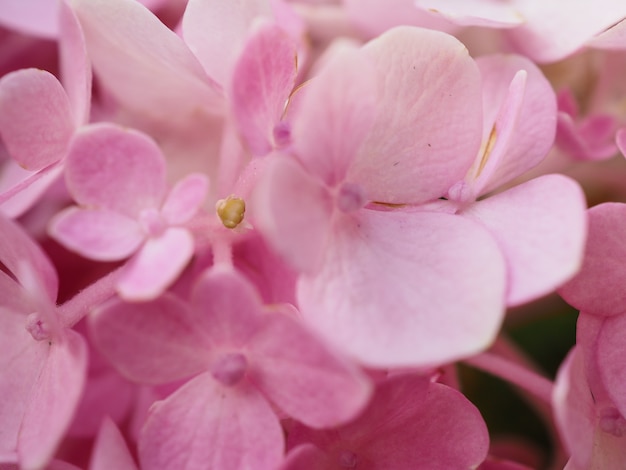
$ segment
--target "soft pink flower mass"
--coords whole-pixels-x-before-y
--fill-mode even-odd
[[[0,469],[181,470],[429,470],[623,469],[626,464],[626,199],[623,154],[626,150],[626,5],[623,0],[571,1],[566,7],[553,0],[5,0],[0,3]],[[467,366],[485,371],[514,386],[535,411],[548,438],[541,448],[529,433],[503,436],[489,407],[500,392],[483,388]],[[552,369],[510,339],[519,323],[530,323],[540,351],[560,343]],[[559,296],[580,311],[574,339],[574,313],[567,309],[571,338],[544,325]],[[506,411],[506,419],[513,430],[522,413]]]

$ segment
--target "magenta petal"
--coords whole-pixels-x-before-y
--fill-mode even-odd
[[[72,206],[58,214],[52,221],[49,227],[49,234],[67,248],[88,258],[100,261],[114,261],[123,259],[134,253],[144,240],[146,236],[138,222],[119,213],[105,210],[80,209]]]
[[[579,310],[583,310],[587,313],[598,315],[613,315],[626,313],[626,304],[624,303],[623,286],[626,279],[626,245],[621,234],[626,233],[626,205],[618,203],[606,203],[594,207],[588,210],[588,233],[583,262],[579,273],[569,282],[558,291],[564,299]]]
[[[622,416],[626,416],[626,365],[623,360],[626,349],[626,344],[624,341],[624,336],[626,332],[626,315],[615,315],[605,321],[598,335],[597,352],[597,357],[598,365],[603,382],[611,398],[619,410]]]
[[[197,60],[181,39],[163,24],[146,8],[135,0],[69,0],[83,28],[88,51],[95,71],[103,87],[125,106],[156,119],[171,120],[191,112],[199,107],[210,108],[216,105],[218,99],[217,94],[208,83],[208,78]]]
[[[285,258],[287,262],[299,270],[306,272],[314,272],[320,265],[325,247],[329,236],[332,212],[332,201],[329,191],[322,183],[305,172],[298,163],[289,157],[277,156],[268,162],[258,183],[252,200],[252,215],[254,224],[277,252]]]
[[[9,153],[21,166],[32,171],[41,169],[65,157],[70,140],[74,131],[74,121],[69,100],[62,86],[52,74],[38,69],[25,69],[5,75],[0,81],[0,133]]]
[[[244,386],[227,388],[220,385],[208,374],[202,374],[186,384],[165,400],[154,404],[139,439],[139,455],[142,469],[149,470],[175,469],[180,470],[204,469],[209,470],[275,470],[282,459],[284,438],[278,419],[262,396],[251,387]]]
[[[507,263],[508,281],[507,305],[513,306],[535,299],[554,290],[577,273],[581,265],[585,246],[587,221],[585,196],[575,181],[561,175],[545,175],[478,202],[462,213],[483,223],[493,235],[501,248]]]
[[[49,349],[49,353],[41,374],[34,385],[29,405],[24,416],[19,436],[18,447],[20,461],[24,468],[40,468],[51,458],[70,424],[81,395],[85,381],[88,357],[86,341],[79,334],[71,330],[65,330],[63,339],[57,342],[53,342]]]
[[[266,0],[234,0],[226,2],[213,0],[189,0],[185,12],[182,22],[182,30],[185,41],[211,78],[226,89],[233,64],[245,40],[254,19],[258,17],[269,17],[271,13],[270,2]]]
[[[198,211],[205,199],[207,195],[209,184],[207,177],[201,174],[192,174],[178,181],[170,191],[165,200],[161,209],[161,214],[169,224],[176,225],[182,224],[190,220]]]
[[[520,56],[510,55],[494,55],[477,59],[483,81],[483,145],[493,146],[480,178],[480,194],[490,191],[524,173],[542,161],[552,146],[555,138],[557,109],[556,98],[551,85],[536,65],[527,59]],[[490,143],[492,131],[495,143]],[[525,78],[519,81],[521,72]]]
[[[305,443],[289,451],[283,463],[279,468],[279,470],[299,470],[303,469],[312,470],[333,470],[336,466],[336,462],[332,461],[327,455],[315,446],[311,444]]]
[[[193,255],[194,245],[193,237],[187,230],[179,228],[168,228],[160,237],[149,238],[123,269],[118,282],[117,289],[121,297],[128,300],[139,301],[151,300],[157,297],[175,281],[183,270]]]
[[[136,470],[137,466],[133,459],[122,435],[117,427],[110,418],[104,418],[94,446],[89,468],[89,470]]]
[[[89,319],[90,332],[98,348],[123,376],[135,382],[151,384],[167,383],[193,375],[206,368],[208,363],[203,352],[206,348],[206,339],[194,323],[187,304],[172,295],[166,294],[151,302],[129,303],[114,300],[95,310]]]
[[[378,211],[365,209],[356,217],[339,222],[326,254],[322,270],[318,274],[301,277],[298,287],[298,298],[305,320],[327,338],[362,362],[374,366],[431,365],[444,363],[484,349],[490,344],[499,328],[503,313],[505,276],[504,263],[497,245],[488,232],[477,224],[454,215],[424,212]]]
[[[141,210],[160,207],[166,192],[165,169],[165,159],[156,143],[148,136],[140,132],[109,124],[96,124],[81,129],[73,140],[67,160],[65,175],[68,189],[78,204],[100,208],[105,208],[137,219]]]
[[[356,51],[350,51],[337,56],[324,70],[300,91],[304,96],[299,104],[294,118],[292,135],[295,153],[308,170],[330,186],[335,185],[343,181],[357,153],[371,130],[377,115],[378,92],[376,78],[376,70],[371,59]]]
[[[390,203],[419,203],[442,196],[453,183],[462,179],[472,163],[480,145],[481,133],[481,91],[479,70],[464,45],[451,36],[435,31],[398,26],[366,45],[362,51],[373,61],[377,71],[379,110],[376,121],[351,168],[348,179],[365,187],[371,200]]]
[[[287,101],[294,85],[297,61],[295,44],[287,34],[276,25],[268,23],[262,25],[249,37],[241,54],[235,64],[230,92],[233,112],[239,130],[254,155],[264,155],[270,152],[274,145],[273,131],[283,115]]]
[[[371,393],[371,388],[364,375],[348,362],[334,354],[300,324],[293,319],[283,314],[268,314],[259,330],[247,345],[251,360],[250,380],[271,400],[290,416],[312,427],[327,427],[339,425],[353,418],[366,405]]]

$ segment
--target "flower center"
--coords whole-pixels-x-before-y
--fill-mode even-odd
[[[39,313],[35,312],[28,315],[26,322],[25,328],[32,336],[36,341],[42,341],[50,339],[51,333],[49,326],[42,318]]]
[[[357,467],[358,460],[356,454],[348,450],[342,450],[339,455],[338,461],[341,468],[352,469]]]
[[[215,379],[224,385],[229,386],[235,385],[241,381],[246,372],[248,364],[246,357],[240,353],[227,353],[217,359],[211,368],[211,373]]]
[[[353,183],[342,183],[337,193],[336,203],[338,208],[345,213],[351,213],[364,207],[367,202],[365,192],[361,186]]]
[[[164,232],[166,228],[166,224],[163,218],[157,209],[152,208],[150,209],[146,209],[142,211],[139,216],[139,221],[142,227],[147,234],[152,237],[158,237]]]
[[[219,217],[225,227],[231,229],[237,227],[243,220],[245,212],[245,201],[242,199],[232,195],[224,199],[220,199],[216,204],[216,210]]]
[[[273,132],[274,143],[277,148],[281,148],[285,147],[289,145],[291,141],[291,132],[289,124],[283,121],[281,121],[274,127]]]

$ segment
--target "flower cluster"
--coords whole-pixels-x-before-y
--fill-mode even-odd
[[[621,0],[571,0],[566,9],[556,0],[2,0],[0,18],[0,467],[10,469],[222,470],[441,469],[520,470],[532,468],[623,469],[626,461],[626,243],[626,214],[622,152],[626,152],[626,3]],[[479,409],[467,398],[462,363],[488,372],[518,387],[543,418],[553,440],[548,458],[518,440],[505,446],[492,439]],[[503,322],[525,308],[543,314],[538,300],[557,293],[579,311],[576,342],[553,381],[509,341]]]

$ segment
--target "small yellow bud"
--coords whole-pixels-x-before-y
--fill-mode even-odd
[[[225,227],[231,229],[237,227],[243,220],[245,212],[245,201],[232,195],[224,199],[220,199],[216,204],[216,210],[219,217]]]

